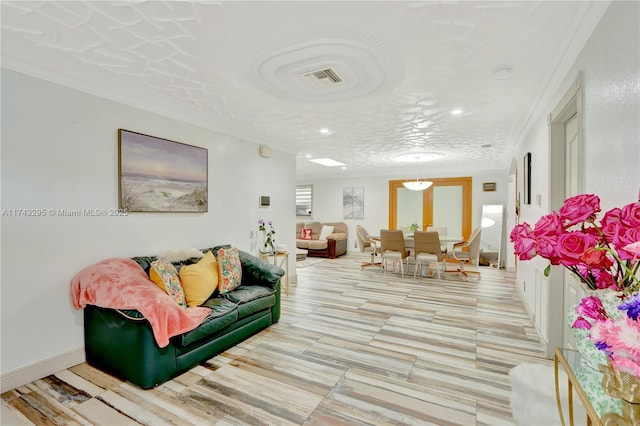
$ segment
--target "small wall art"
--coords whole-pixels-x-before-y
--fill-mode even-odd
[[[119,208],[134,212],[208,212],[208,149],[121,129],[118,132],[119,168]]]
[[[531,205],[531,153],[529,152],[524,155],[523,163],[523,186],[524,184],[523,191],[523,204],[527,205]]]
[[[483,191],[486,192],[492,192],[496,191],[496,182],[484,182],[483,185]]]
[[[364,187],[343,187],[343,215],[344,219],[364,219]]]

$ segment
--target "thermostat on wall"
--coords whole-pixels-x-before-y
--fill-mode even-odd
[[[270,205],[270,196],[260,196],[259,199],[259,206],[262,207],[269,207]]]

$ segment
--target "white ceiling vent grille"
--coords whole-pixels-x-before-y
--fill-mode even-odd
[[[315,71],[304,74],[304,77],[313,84],[318,87],[323,87],[332,86],[343,82],[343,78],[334,70],[330,68],[327,68]]]

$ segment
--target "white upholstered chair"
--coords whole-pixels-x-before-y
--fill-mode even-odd
[[[445,226],[429,226],[426,231],[429,232],[437,232],[439,237],[439,238],[443,238],[447,236],[448,228]],[[445,243],[441,243],[442,250],[446,251],[447,249],[447,244]]]
[[[409,253],[406,249],[404,239],[404,235],[402,230],[381,230],[380,234],[382,269],[386,272],[389,266],[388,263],[390,260],[394,263],[399,262],[402,277],[404,277],[404,263],[408,257]]]
[[[424,265],[428,266],[432,264],[436,265],[437,278],[441,278],[441,271],[444,271],[445,266],[446,250],[444,252],[442,249],[438,233],[431,231],[433,232],[414,231],[414,258],[416,263],[415,267],[414,278],[416,278],[419,269],[422,275],[422,269]]]
[[[451,253],[453,259],[459,261],[460,267],[457,272],[459,272],[466,276],[470,273],[478,274],[480,273],[478,269],[481,237],[481,228],[479,227],[473,230],[469,238],[465,241],[454,244]],[[468,270],[470,266],[475,268],[477,270]]]
[[[426,231],[428,232],[432,232],[433,231],[438,233],[439,235],[439,237],[443,237],[447,235],[447,231],[448,231],[446,226],[429,226]]]
[[[375,263],[375,257],[379,254],[380,241],[374,240],[369,234],[363,226],[357,224],[356,229],[356,234],[357,244],[361,252],[369,251],[371,254],[371,261],[362,263],[361,269],[368,266],[378,266],[380,265]]]

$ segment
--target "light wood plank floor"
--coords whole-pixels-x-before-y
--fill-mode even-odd
[[[82,364],[2,394],[2,424],[69,425],[187,425],[400,425],[511,425],[509,370],[520,362],[540,362],[543,355],[537,336],[515,291],[513,274],[488,268],[482,270],[481,277],[465,282],[451,274],[442,280],[390,274],[381,276],[372,268],[361,271],[359,263],[367,258],[355,253],[334,260],[327,260],[297,270],[298,283],[291,286],[289,297],[283,297],[281,322],[155,389],[146,391]]]

